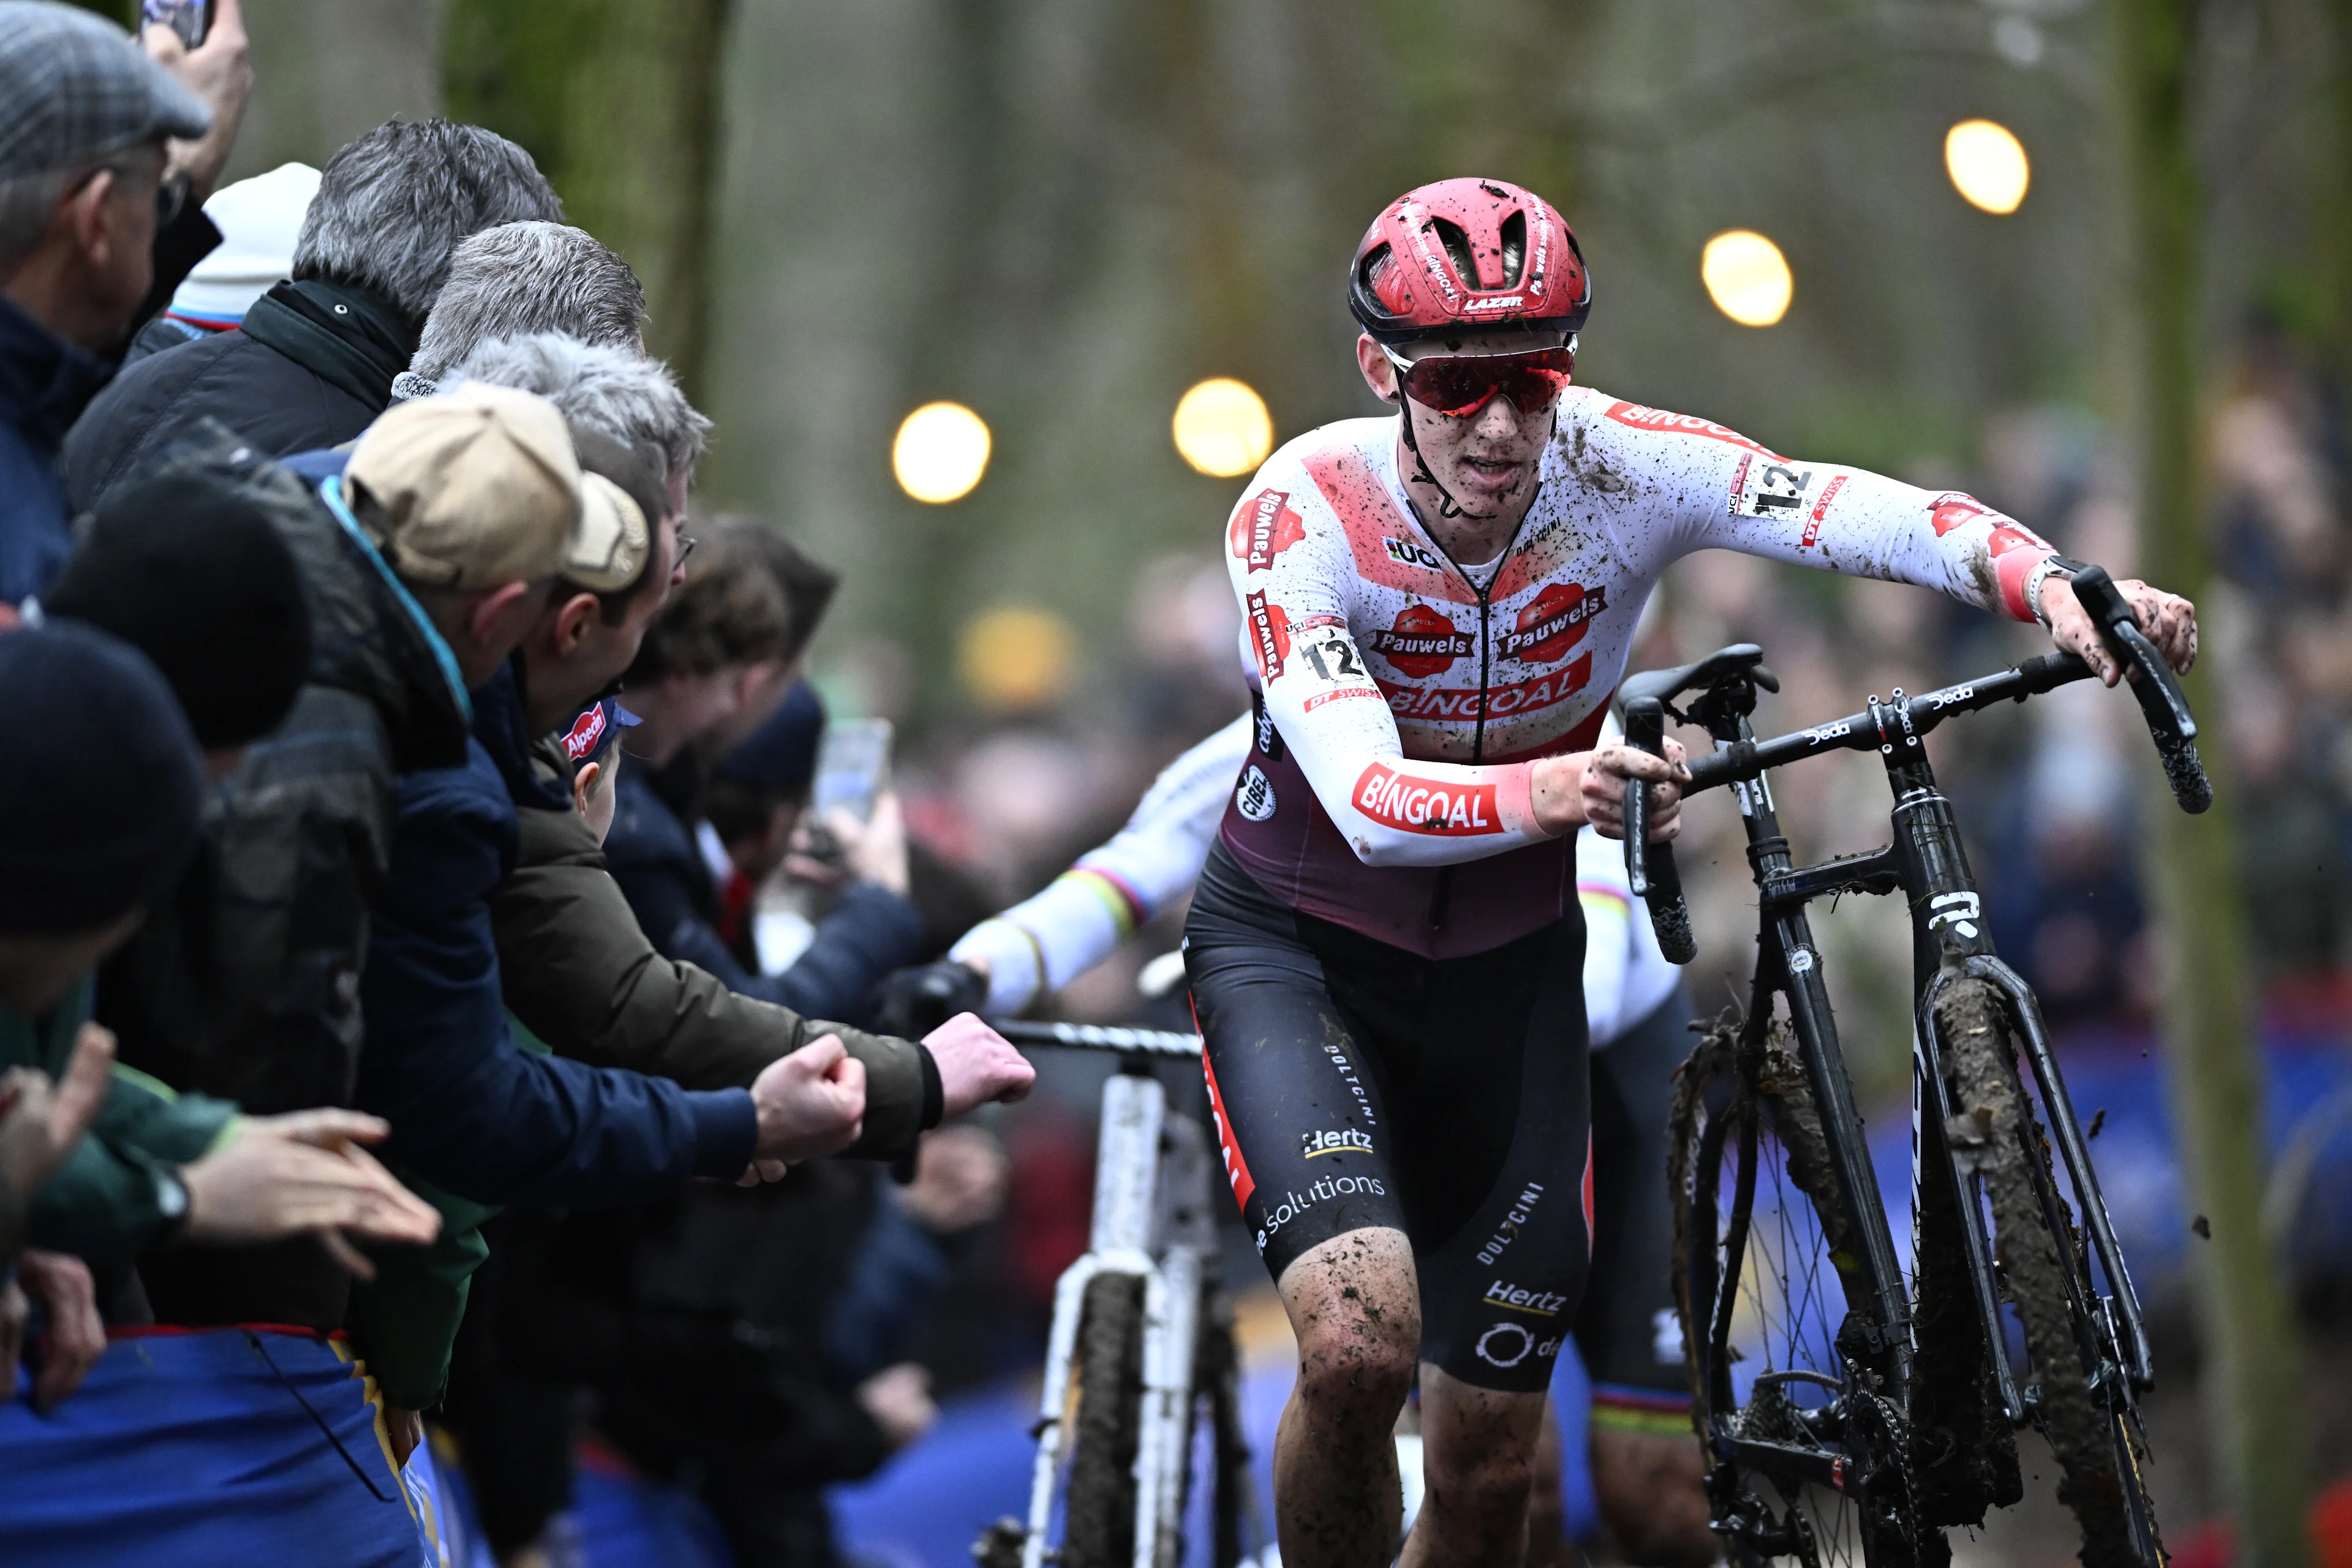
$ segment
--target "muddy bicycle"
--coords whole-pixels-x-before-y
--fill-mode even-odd
[[[1762,742],[1748,722],[1759,692],[1779,689],[1755,645],[1738,645],[1685,668],[1633,677],[1622,691],[1629,742],[1657,752],[1665,717],[1706,728],[1717,747],[1692,761],[1688,795],[1727,785],[1741,810],[1760,913],[1748,1006],[1708,1029],[1676,1080],[1668,1174],[1677,1221],[1674,1274],[1714,1523],[1735,1561],[1933,1568],[1950,1561],[1945,1534],[2023,1496],[2017,1434],[2029,1426],[2045,1438],[2062,1470],[2057,1494],[2079,1521],[2087,1568],[2161,1568],[2164,1557],[2143,1474],[2147,1455],[2136,1401],[2153,1383],[2143,1318],[2033,992],[1994,952],[1953,811],[1929,769],[1923,740],[1944,721],[2090,677],[2081,658],[2056,653],[1924,696],[1872,697],[1862,713]],[[1847,1072],[1806,908],[1813,900],[1849,892],[1905,895],[1915,934],[1912,1237],[1907,1260],[1895,1245]],[[1768,773],[1841,749],[1879,752],[1895,798],[1888,847],[1800,868],[1780,829]],[[2103,570],[2090,568],[2074,584],[2140,702],[2179,805],[2194,813],[2211,802],[2180,689]],[[1628,865],[1669,957],[1686,963],[1695,948],[1670,849],[1643,843],[1647,804],[1628,794]]]
[[[1089,1248],[1058,1279],[1038,1413],[1032,1433],[1037,1443],[1027,1518],[996,1523],[972,1547],[979,1568],[1177,1568],[1185,1559],[1187,1521],[1205,1523],[1212,1568],[1251,1568],[1269,1544],[1249,1481],[1249,1448],[1242,1433],[1233,1312],[1217,1279],[1213,1193],[1221,1186],[1212,1143],[1198,1121],[1171,1110],[1150,1065],[1154,1058],[1200,1061],[1201,1037],[1185,1033],[1009,1020],[996,1026],[1014,1044],[1114,1052],[1121,1068],[1105,1085]]]

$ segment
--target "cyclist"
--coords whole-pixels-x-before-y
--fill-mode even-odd
[[[1661,1178],[1673,1073],[1689,1048],[1690,1000],[1629,892],[1622,846],[1586,827],[1576,843],[1576,886],[1588,932],[1581,978],[1593,1063],[1595,1286],[1576,1313],[1572,1333],[1593,1384],[1589,1431],[1593,1480],[1601,1513],[1631,1562],[1666,1564],[1713,1563],[1717,1553],[1688,1419],[1688,1396],[1670,1288],[1671,1219]],[[1242,714],[1163,769],[1123,828],[1034,897],[977,925],[955,943],[947,961],[972,973],[938,977],[958,993],[940,1008],[1015,1015],[1106,958],[1126,937],[1193,887],[1252,746],[1253,715]],[[1539,1495],[1530,1505],[1531,1539],[1562,1539],[1557,1499],[1547,1511]],[[1557,1445],[1544,1454],[1556,1482]]]
[[[1583,1292],[1591,1223],[1582,919],[1574,889],[1573,830],[1621,834],[1627,782],[1653,790],[1654,837],[1675,835],[1683,763],[1595,742],[1641,607],[1663,570],[1680,555],[1710,547],[1920,584],[2020,620],[2039,619],[2111,682],[2117,674],[2046,542],[1966,495],[1927,492],[1856,469],[1790,461],[1711,421],[1657,411],[1570,384],[1591,285],[1572,236],[1553,207],[1518,186],[1465,178],[1414,189],[1375,219],[1349,272],[1360,371],[1397,416],[1338,422],[1292,440],[1261,468],[1226,533],[1261,718],[1187,921],[1187,959],[1228,1176],[1299,1339],[1300,1369],[1275,1455],[1279,1546],[1290,1568],[1387,1563],[1399,1519],[1392,1425],[1420,1363],[1426,1497],[1403,1562],[1512,1563],[1522,1555],[1530,1464],[1558,1348]],[[2180,668],[2195,657],[2195,612],[2186,601],[2133,582],[2122,587],[2151,640]]]

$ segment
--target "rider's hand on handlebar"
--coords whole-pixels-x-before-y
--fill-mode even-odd
[[[2176,672],[2186,673],[2194,664],[2200,646],[2195,606],[2185,598],[2158,590],[2139,580],[2118,580],[2115,585],[2131,607],[2140,629]],[[2077,600],[2071,583],[2053,574],[2041,586],[2041,605],[2058,647],[2081,657],[2097,677],[2108,687],[2116,686],[2123,670],[2107,650],[2095,626]]]
[[[1590,753],[1544,759],[1537,763],[1531,782],[1532,803],[1538,821],[1549,832],[1567,833],[1590,822],[1605,837],[1622,839],[1624,832],[1622,800],[1628,779],[1650,780],[1650,842],[1668,842],[1678,833],[1681,789],[1691,778],[1682,745],[1667,737],[1663,758],[1614,742]]]

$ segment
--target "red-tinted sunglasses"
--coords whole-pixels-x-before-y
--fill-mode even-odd
[[[1573,343],[1517,353],[1492,355],[1431,355],[1409,362],[1383,344],[1381,349],[1395,367],[1402,391],[1415,402],[1448,417],[1466,417],[1481,410],[1497,393],[1507,397],[1526,416],[1540,415],[1559,399],[1572,380],[1574,352]]]

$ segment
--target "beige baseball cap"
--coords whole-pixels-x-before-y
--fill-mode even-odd
[[[628,570],[613,587],[625,586],[642,568],[649,531],[638,509],[609,481],[582,474],[561,414],[545,398],[513,389],[470,382],[449,394],[397,404],[376,420],[356,443],[344,475],[360,519],[399,576],[421,586],[467,592],[563,574],[601,591],[615,571]],[[625,545],[632,537],[640,541],[634,562]]]
[[[561,572],[565,579],[597,593],[614,593],[632,586],[646,569],[651,554],[652,532],[641,508],[621,487],[601,474],[583,471],[581,476],[581,512],[579,524],[568,546]]]

